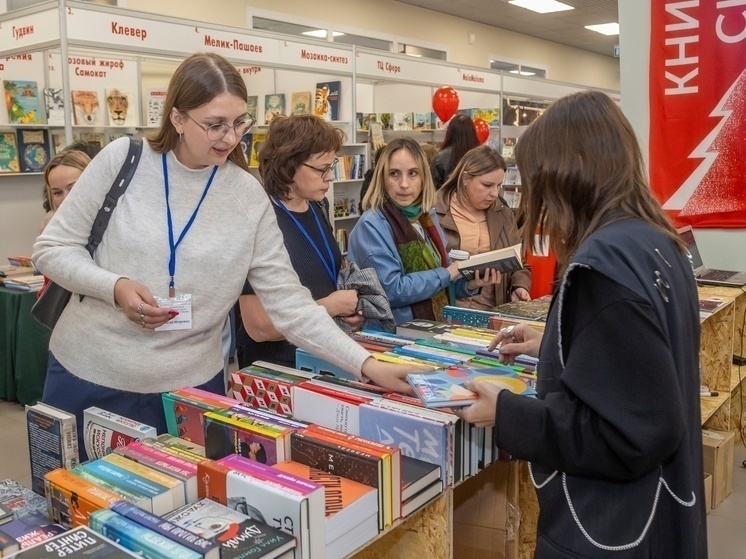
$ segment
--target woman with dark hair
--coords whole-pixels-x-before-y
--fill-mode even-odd
[[[435,192],[423,150],[415,140],[405,137],[391,141],[379,156],[371,185],[362,203],[365,211],[351,233],[349,240],[349,259],[362,268],[374,268],[390,302],[395,322],[399,324],[416,318],[441,320],[443,307],[449,303],[447,290],[453,282],[458,297],[476,296],[481,288],[499,282],[499,273],[489,270],[467,283],[461,276],[456,264],[450,262],[445,249],[445,238],[433,209]]]
[[[44,197],[43,206],[46,212],[39,231],[42,232],[53,216],[56,211],[65,199],[91,160],[89,156],[82,151],[68,148],[59,152],[47,165],[44,172]]]
[[[499,195],[507,167],[503,158],[489,146],[480,146],[467,152],[436,196],[435,209],[439,222],[445,233],[448,250],[459,249],[474,255],[518,244],[520,240],[512,210],[503,203]],[[505,302],[530,299],[531,273],[527,268],[502,276],[501,281],[491,289],[483,289],[478,296],[458,299],[457,305],[476,309],[487,310]]]
[[[342,257],[328,219],[328,203],[325,196],[334,177],[334,168],[337,162],[336,154],[343,142],[343,133],[321,118],[311,115],[296,115],[288,117],[278,116],[271,121],[266,141],[259,155],[259,168],[265,189],[269,196],[291,263],[299,278],[301,284],[309,289],[314,300],[325,308],[330,317],[340,317],[355,330],[363,324],[363,317],[355,311],[358,299],[356,290],[337,290],[337,277],[342,264]],[[244,367],[256,360],[263,360],[291,367],[295,366],[295,346],[276,330],[251,285],[247,283],[239,300],[242,321],[237,334],[238,367]]]
[[[440,189],[464,155],[470,150],[480,145],[477,135],[475,126],[471,118],[464,114],[458,114],[449,121],[444,140],[438,153],[430,166],[434,185],[436,190]]]
[[[555,292],[544,336],[524,325],[498,333],[493,343],[508,362],[521,352],[539,357],[537,399],[517,396],[486,382],[468,385],[480,395],[477,403],[461,411],[462,418],[481,426],[494,424],[495,444],[517,458],[529,460],[540,504],[536,558],[705,558],[707,554],[699,384],[699,324],[698,299],[692,268],[683,245],[647,185],[642,155],[631,125],[607,94],[583,91],[558,100],[526,130],[516,145],[516,160],[522,179],[521,209],[525,214],[524,243],[530,243],[536,231],[548,234],[561,267],[561,280]]]
[[[407,391],[406,368],[385,366],[339,330],[325,309],[317,304],[299,283],[284,247],[270,199],[250,173],[239,140],[253,123],[247,112],[247,89],[242,77],[233,65],[215,53],[193,54],[178,66],[169,84],[161,127],[143,146],[139,164],[126,191],[114,211],[105,234],[92,259],[86,248],[92,223],[128,152],[128,138],[109,143],[85,170],[62,207],[35,244],[33,258],[42,273],[79,296],[73,295],[51,336],[49,366],[42,400],[77,415],[80,441],[84,408],[94,405],[166,430],[160,393],[193,385],[217,393],[224,393],[221,330],[231,306],[235,303],[248,279],[275,327],[293,343],[325,358],[360,378],[364,376],[391,390]]]

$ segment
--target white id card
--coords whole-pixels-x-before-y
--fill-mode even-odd
[[[159,307],[173,310],[178,312],[179,314],[161,326],[155,328],[155,331],[178,330],[192,329],[192,294],[181,294],[172,298],[166,297],[154,297]]]

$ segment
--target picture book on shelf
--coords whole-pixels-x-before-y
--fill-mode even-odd
[[[160,126],[167,93],[167,88],[149,88],[147,91],[146,114],[146,126],[153,127]]]
[[[413,128],[412,119],[413,121],[413,113],[404,113],[398,112],[393,114],[393,130],[412,130]]]
[[[413,113],[413,130],[427,130],[432,128],[431,113]]]
[[[50,152],[48,134],[47,130],[39,129],[19,129],[17,133],[18,151],[20,160],[21,172],[43,172],[50,159]]]
[[[13,80],[3,80],[5,93],[6,103],[10,124],[42,124],[44,121],[43,116],[44,116],[38,89],[37,82],[33,81]]]
[[[104,121],[103,114],[100,108],[98,92],[90,90],[72,90],[71,93],[73,104],[73,108],[74,124],[80,126],[104,126]]]
[[[339,114],[339,107],[341,91],[341,81],[333,81],[331,82],[325,82],[317,83],[315,92],[314,105],[314,114],[327,120],[338,120]]]
[[[275,116],[285,114],[285,94],[267,94],[265,97],[265,107],[264,124],[268,125]]]
[[[479,118],[486,122],[491,127],[500,127],[500,111],[498,108],[490,109],[473,108],[468,110],[468,113],[472,120]]]
[[[393,113],[385,112],[387,113],[378,113],[378,121],[381,125],[383,130],[393,130]]]
[[[257,113],[258,109],[258,95],[252,95],[247,97],[247,114],[256,121],[258,122],[258,117]]]
[[[478,395],[464,387],[465,383],[470,381],[479,382],[490,382],[501,388],[520,395],[535,396],[536,392],[510,367],[498,367],[474,368],[466,366],[455,366],[426,374],[408,374],[407,379],[416,394],[426,406],[431,408],[444,407],[457,407],[472,404],[478,399]]]
[[[254,133],[252,141],[251,154],[249,165],[252,167],[257,167],[259,164],[259,154],[263,146],[266,141],[266,134],[262,133]]]
[[[137,121],[135,111],[130,109],[130,91],[118,88],[107,88],[105,91],[105,96],[107,108],[108,120],[110,126],[137,126]]]
[[[59,126],[64,126],[65,122],[64,105],[64,95],[62,89],[54,88],[44,88],[43,92],[48,125]]]
[[[0,173],[17,173],[22,169],[18,163],[18,147],[16,143],[16,135],[12,132],[6,132],[4,133],[0,133]]]
[[[311,114],[311,95],[310,91],[306,91],[302,92],[293,92],[291,102],[291,114],[298,115]]]
[[[521,245],[517,244],[512,246],[483,253],[474,255],[465,260],[461,260],[457,262],[459,271],[464,278],[469,281],[475,277],[475,272],[479,271],[480,275],[486,269],[491,268],[503,273],[508,273],[522,269],[521,252]]]

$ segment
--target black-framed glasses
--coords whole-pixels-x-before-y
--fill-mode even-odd
[[[339,162],[339,159],[335,157],[331,164],[327,165],[323,168],[319,168],[308,164],[303,162],[303,165],[316,171],[321,174],[319,176],[323,179],[328,174],[333,172]]]
[[[242,136],[252,128],[256,121],[247,115],[247,118],[237,123],[232,126],[225,123],[221,123],[205,126],[201,124],[191,117],[187,112],[182,113],[186,116],[199,127],[206,132],[208,140],[212,142],[216,142],[223,139],[232,128],[236,137],[240,139]]]

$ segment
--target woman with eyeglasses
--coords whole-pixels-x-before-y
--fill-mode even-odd
[[[328,203],[325,196],[334,177],[334,169],[338,161],[335,155],[342,145],[343,133],[322,119],[312,115],[296,115],[288,117],[278,116],[271,121],[266,141],[259,155],[259,169],[293,267],[302,285],[309,289],[313,298],[332,317],[340,317],[354,329],[360,329],[364,319],[356,310],[358,299],[356,290],[337,290],[337,277],[342,264],[342,256],[335,240],[328,216]],[[237,336],[237,351],[239,367],[245,367],[257,359],[293,367],[295,364],[295,346],[276,329],[251,285],[248,281],[239,302],[241,318]]]
[[[364,212],[349,237],[349,259],[362,268],[374,268],[390,302],[395,322],[399,324],[415,319],[442,320],[442,308],[449,303],[449,289],[452,283],[457,297],[474,297],[483,287],[500,282],[500,273],[493,270],[486,270],[481,278],[478,271],[476,277],[467,283],[461,276],[456,264],[451,262],[447,254],[445,236],[439,224],[434,208],[436,193],[424,152],[418,142],[411,138],[403,137],[391,141],[379,156],[371,184],[362,203]]]
[[[35,244],[34,260],[43,273],[74,293],[51,336],[49,366],[42,401],[77,415],[79,438],[82,434],[83,410],[94,405],[166,430],[160,393],[192,385],[224,394],[221,330],[226,318],[248,279],[275,327],[291,342],[334,363],[361,378],[366,377],[391,390],[407,391],[406,369],[379,363],[338,329],[325,308],[317,304],[299,282],[286,251],[271,200],[250,173],[239,140],[252,124],[247,115],[247,86],[234,66],[214,53],[193,54],[178,67],[170,82],[160,129],[144,143],[136,173],[114,211],[102,241],[91,259],[86,249],[92,223],[126,156],[129,139],[117,140],[106,146],[84,171],[66,201]],[[330,162],[315,161],[307,164],[320,167]]]

